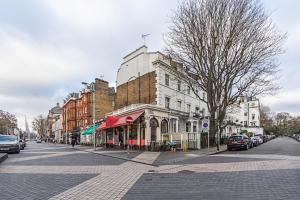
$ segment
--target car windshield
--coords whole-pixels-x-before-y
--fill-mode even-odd
[[[17,137],[15,136],[6,135],[2,135],[1,137],[0,135],[0,141],[16,141],[17,139]]]
[[[230,137],[229,140],[234,141],[238,141],[242,139],[242,136],[232,136],[234,137]]]

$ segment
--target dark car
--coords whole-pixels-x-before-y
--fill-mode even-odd
[[[21,148],[20,145],[19,141],[17,136],[11,135],[0,135],[0,152],[13,153],[19,153]]]
[[[266,143],[268,141],[268,137],[265,135],[261,136],[263,137],[263,143]]]
[[[234,136],[230,136],[228,141],[227,148],[229,151],[233,149],[243,149],[247,150],[251,147],[253,143],[251,141],[248,136],[244,135],[232,135]]]

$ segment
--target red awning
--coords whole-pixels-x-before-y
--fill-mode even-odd
[[[126,116],[120,117],[112,127],[122,126],[123,125],[127,125],[134,122],[134,121],[144,113],[144,109],[143,111],[136,112],[128,115]]]
[[[127,125],[134,122],[134,121],[144,113],[144,109],[143,111],[139,111],[125,116],[110,116],[106,118],[105,122],[103,122],[99,128],[96,130],[101,130],[114,127],[120,126]]]
[[[106,124],[105,120],[97,129],[98,130],[100,130],[105,129],[106,125]]]

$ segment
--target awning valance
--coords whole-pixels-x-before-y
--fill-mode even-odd
[[[111,116],[107,117],[105,121],[98,129],[99,130],[121,126],[127,125],[131,123],[132,123],[144,113],[144,109],[143,111],[140,111],[129,114],[125,116]]]
[[[83,135],[89,135],[93,134],[94,130],[94,125],[92,125],[92,126],[86,129],[83,133]],[[95,125],[95,131],[100,125],[100,123],[96,124]]]

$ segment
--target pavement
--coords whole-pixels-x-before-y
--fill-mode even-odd
[[[126,151],[128,150],[112,149],[108,149],[101,147],[97,147],[95,151],[93,148],[94,147],[81,145],[76,145],[75,148],[77,150],[89,152],[123,160],[129,161],[156,166],[174,163],[180,162],[186,160],[194,159],[198,157],[202,157],[208,155],[212,155],[224,152],[228,149],[226,145],[221,145],[219,150],[217,150],[217,147],[212,147],[208,149],[207,148],[199,150],[187,151],[186,152],[182,151],[171,152],[171,151],[154,152],[134,150]]]
[[[5,200],[32,199],[134,199],[220,199],[281,199],[298,200],[300,195],[300,143],[288,137],[281,137],[247,151],[233,151],[210,155],[211,153],[198,151],[186,152],[136,152],[127,160],[105,155],[106,151],[98,149],[96,153],[92,153],[87,149],[73,149],[65,145],[28,143],[27,148],[19,154],[10,154],[8,159],[0,164],[0,198]],[[124,155],[124,151],[118,152],[109,152],[118,155]],[[146,162],[135,162],[134,160]]]
[[[0,153],[0,163],[7,159],[8,158],[8,154],[6,153]]]

